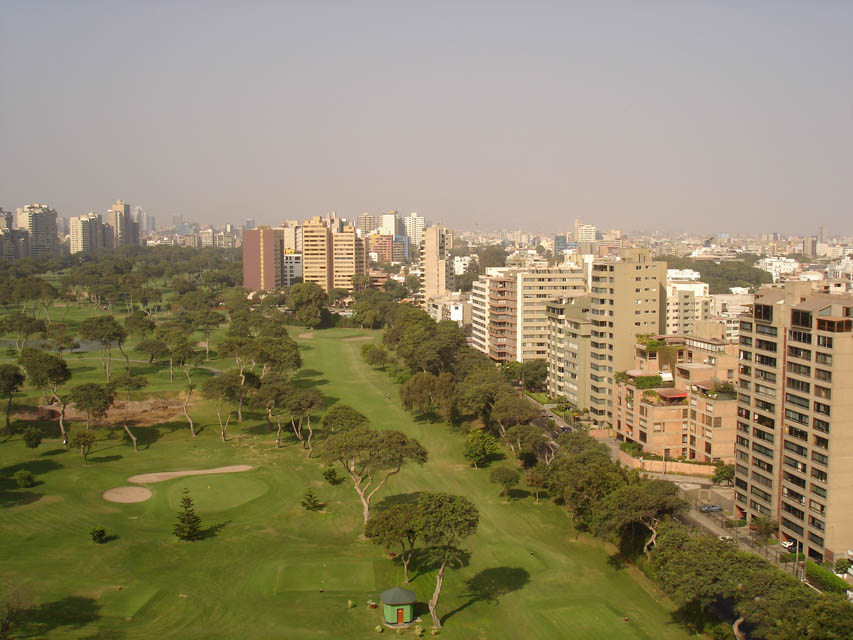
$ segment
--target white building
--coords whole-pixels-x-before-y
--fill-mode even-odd
[[[282,257],[282,286],[291,286],[297,278],[301,281],[303,277],[303,265],[301,253],[284,253]]]
[[[476,264],[476,259],[471,256],[456,256],[453,261],[454,275],[461,275],[467,272],[470,268],[472,264]]]
[[[416,261],[422,240],[425,227],[425,218],[419,215],[414,211],[407,216],[403,218],[403,222],[405,233],[409,238],[410,255],[410,259]]]
[[[57,214],[54,209],[46,205],[36,203],[17,209],[17,228],[27,230],[30,235],[29,243],[31,256],[35,258],[46,256],[52,256],[58,254]]]
[[[694,333],[696,322],[711,319],[711,300],[708,284],[694,280],[682,281],[675,281],[667,279],[665,301],[666,309],[666,316],[665,333],[669,335],[678,334],[685,335]]]
[[[392,236],[399,235],[399,221],[397,211],[390,211],[381,215],[381,220],[380,231],[382,235],[390,235]]]
[[[792,274],[796,274],[799,270],[799,264],[794,258],[780,257],[766,257],[761,259],[756,263],[756,267],[770,273],[773,277],[773,282],[778,282],[782,276],[787,276]]]
[[[92,252],[104,248],[104,243],[105,229],[100,215],[91,212],[85,216],[73,217],[69,219],[70,243],[70,253]],[[112,235],[110,228],[110,238]]]
[[[696,281],[700,280],[701,276],[700,272],[692,269],[667,269],[667,280],[678,281]]]

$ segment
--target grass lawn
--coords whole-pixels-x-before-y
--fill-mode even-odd
[[[61,448],[55,424],[45,425],[52,435],[32,457],[18,436],[0,443],[0,524],[4,581],[14,583],[34,603],[24,637],[125,638],[375,638],[380,612],[366,607],[366,601],[402,581],[402,570],[377,546],[359,539],[361,528],[360,504],[348,481],[332,487],[322,479],[322,467],[291,440],[278,451],[260,415],[234,426],[229,443],[220,442],[212,408],[197,400],[193,413],[205,428],[196,440],[180,422],[159,429],[158,439],[135,454],[116,429],[103,429],[86,466],[79,454]],[[480,531],[468,541],[471,554],[469,565],[449,573],[438,609],[446,625],[440,637],[460,639],[682,639],[690,635],[670,619],[671,606],[645,578],[608,560],[613,550],[575,535],[565,510],[518,491],[511,504],[504,504],[486,470],[474,470],[461,458],[463,436],[442,425],[415,422],[401,407],[396,387],[385,373],[369,368],[358,355],[363,342],[341,339],[374,333],[354,330],[327,330],[299,340],[305,364],[297,379],[369,415],[375,427],[399,429],[416,438],[429,450],[430,461],[422,467],[405,468],[378,496],[379,507],[410,498],[420,490],[442,490],[468,496],[481,510]],[[233,465],[254,465],[249,472],[181,478],[150,485],[152,499],[135,505],[104,502],[101,491],[126,484],[126,477],[140,473]],[[209,537],[197,543],[181,543],[170,534],[175,508],[185,486],[191,490]],[[432,573],[415,571],[411,587],[425,603],[432,591]],[[39,485],[18,490],[9,476],[20,467],[35,472]],[[327,506],[324,512],[308,513],[298,503],[309,486]],[[73,360],[76,382],[99,375],[98,361]],[[102,546],[92,543],[87,532],[98,524],[118,537]],[[169,389],[168,372],[148,373],[157,391]],[[423,605],[424,627],[431,627]]]

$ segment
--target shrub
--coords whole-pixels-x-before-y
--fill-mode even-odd
[[[315,495],[311,489],[308,489],[305,494],[301,502],[302,506],[307,510],[312,511],[318,511],[322,509],[323,505]]]
[[[94,543],[102,544],[107,541],[107,532],[104,527],[96,526],[90,532],[91,537]]]
[[[19,488],[28,488],[34,485],[34,476],[30,471],[26,470],[18,470],[13,476]]]
[[[840,558],[835,562],[834,569],[836,573],[846,573],[851,565],[851,561],[846,558]]]
[[[805,554],[801,552],[797,554],[788,552],[789,553],[783,553],[779,555],[779,563],[789,563],[805,559]]]
[[[329,468],[324,471],[323,474],[324,479],[332,485],[337,485],[341,480],[334,468]]]
[[[637,389],[652,389],[660,387],[663,381],[661,375],[651,375],[649,376],[638,376],[634,379],[634,383]]]
[[[809,583],[823,591],[833,593],[845,594],[849,586],[846,581],[838,577],[828,570],[812,562],[807,562],[806,569],[806,575]]]
[[[633,457],[637,457],[643,454],[643,450],[642,446],[638,443],[634,442],[624,442],[620,444],[620,450],[627,453]]]
[[[726,528],[740,528],[746,526],[746,522],[745,518],[740,520],[729,520],[725,521],[724,526]]]

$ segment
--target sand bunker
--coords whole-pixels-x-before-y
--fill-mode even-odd
[[[137,475],[128,478],[128,482],[140,484],[153,483],[161,482],[179,477],[225,473],[231,473],[247,471],[253,468],[249,465],[236,465],[203,470],[191,470],[153,473]]]
[[[103,492],[102,497],[106,500],[118,503],[135,503],[148,500],[152,496],[152,492],[148,489],[143,487],[127,486],[113,488]]]
[[[313,332],[304,332],[299,334],[296,336],[300,339],[309,339],[313,338]]]
[[[371,336],[358,336],[356,337],[351,337],[342,339],[343,342],[351,342],[371,340],[374,338]]]

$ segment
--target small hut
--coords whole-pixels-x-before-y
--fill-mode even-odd
[[[390,625],[409,625],[413,620],[413,605],[416,601],[416,594],[412,591],[399,587],[395,587],[382,593],[380,597],[383,604],[383,613],[385,622]]]

